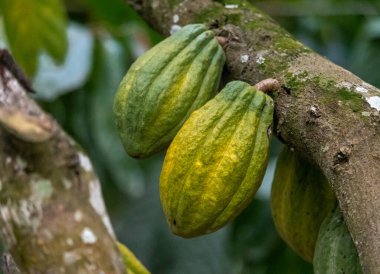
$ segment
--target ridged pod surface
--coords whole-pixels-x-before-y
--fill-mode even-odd
[[[117,241],[117,245],[120,252],[123,258],[126,268],[126,274],[150,274],[150,273],[145,267],[135,256],[131,250],[121,243]]]
[[[363,274],[362,270],[357,252],[349,231],[344,221],[343,216],[338,207],[335,212],[330,214],[323,222],[318,236],[313,264],[315,274]]]
[[[271,199],[272,214],[277,231],[283,240],[299,255],[307,261],[312,262],[314,254],[316,240],[317,240],[319,228],[325,217],[335,209],[336,201],[334,194],[325,177],[319,169],[307,161],[299,157],[296,153],[285,147],[279,157],[272,186]]]
[[[220,228],[237,215],[246,207],[261,184],[267,165],[269,144],[268,129],[272,126],[273,114],[273,102],[271,98],[262,92],[241,81],[235,81],[229,83],[218,95],[192,114],[175,137],[166,154],[160,179],[160,192],[161,202],[169,224],[174,234],[184,237],[192,237],[212,232]]]
[[[134,157],[141,158],[147,157],[167,147],[179,129],[191,113],[204,104],[216,94],[225,60],[224,52],[211,31],[201,24],[195,24],[186,26],[151,49],[135,61],[122,81],[115,97],[114,108],[116,119],[116,124],[120,134],[122,142],[128,154]]]

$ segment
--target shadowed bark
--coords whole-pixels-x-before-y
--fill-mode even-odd
[[[319,166],[327,177],[335,192],[358,251],[365,273],[380,274],[380,126],[380,90],[365,82],[346,70],[332,63],[294,39],[271,18],[245,1],[235,1],[236,4],[222,5],[221,1],[201,0],[168,1],[148,0],[126,0],[129,4],[157,30],[166,36],[181,25],[192,23],[207,23],[220,36],[227,38],[227,42],[224,46],[227,58],[225,80],[239,79],[254,84],[265,78],[276,78],[283,88],[273,95],[275,102],[275,132],[280,139]]]

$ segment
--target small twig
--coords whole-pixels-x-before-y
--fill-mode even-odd
[[[228,41],[229,40],[225,37],[221,36],[216,36],[216,39],[218,42],[222,47],[223,48],[225,47]]]

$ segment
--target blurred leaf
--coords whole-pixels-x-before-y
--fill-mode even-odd
[[[375,17],[370,19],[366,23],[362,28],[360,33],[355,41],[356,42],[353,48],[352,52],[351,63],[349,69],[355,74],[361,77],[366,81],[376,86],[380,86],[380,79],[379,75],[378,70],[380,66],[380,60],[378,57],[380,54],[380,18]]]
[[[4,21],[5,29],[12,53],[17,61],[26,72],[30,76],[34,74],[37,68],[37,57],[43,50],[50,54],[57,62],[63,62],[67,47],[67,41],[65,33],[66,22],[65,11],[63,6],[60,0],[41,0],[37,1],[23,0],[0,0],[0,8]]]
[[[135,36],[135,40],[141,40],[138,38],[145,37],[142,39],[151,44],[155,44],[161,40],[162,40],[162,36],[153,30],[137,13],[137,12],[128,5],[125,0],[86,0],[84,1],[80,1],[87,5],[90,12],[91,20],[98,25],[100,24],[113,34],[116,37],[122,38],[126,35],[128,38],[131,34]],[[133,33],[136,30],[140,31],[138,36]],[[132,28],[132,32],[128,29]]]
[[[304,261],[285,245],[278,235],[273,224],[269,201],[265,199],[255,199],[236,219],[233,223],[230,242],[230,248],[231,254],[235,261],[233,273],[240,274],[247,274],[251,273],[264,274],[312,274],[312,265]]]
[[[45,54],[42,54],[39,59],[40,64],[34,81],[34,87],[37,92],[37,98],[43,100],[53,100],[62,94],[79,88],[86,82],[90,74],[92,67],[93,47],[94,41],[92,34],[88,28],[72,22],[67,29],[68,45],[68,51],[65,59],[62,65],[56,65],[52,59]]]
[[[367,32],[368,37],[373,38],[380,38],[380,19],[379,17],[375,17],[368,20],[364,27],[366,34]]]
[[[123,30],[123,42],[125,43],[129,50],[131,54],[133,59],[137,59],[140,55],[144,54],[149,48],[153,46],[150,40],[151,40],[152,37],[148,35],[150,34],[140,25],[135,23],[128,23],[124,25]]]
[[[134,20],[138,19],[138,15],[127,5],[125,1],[121,0],[85,0],[85,3],[91,8],[92,14],[96,16],[104,21],[108,24],[119,25],[129,20]]]
[[[120,43],[114,39],[106,35],[96,43],[94,70],[88,88],[91,94],[88,99],[90,103],[88,111],[88,123],[93,134],[93,139],[95,144],[99,149],[102,155],[104,165],[111,171],[111,175],[119,189],[133,196],[142,196],[145,186],[144,181],[144,177],[137,161],[129,157],[126,153],[120,141],[118,133],[114,122],[113,105],[114,96],[121,80],[126,72],[127,65],[131,63],[127,57]]]
[[[278,139],[273,136],[273,137],[270,142],[270,151],[268,164],[262,184],[257,192],[255,197],[258,198],[269,199],[271,190],[272,181],[273,181],[276,164],[278,156],[283,146],[283,145]]]
[[[260,264],[263,264],[265,260],[275,248],[278,240],[274,226],[272,224],[270,206],[267,200],[258,199],[254,199],[252,203],[235,219],[232,225],[231,239],[230,241],[232,257],[241,265],[240,268],[244,269],[248,267],[252,267],[257,266],[256,272],[258,269]]]
[[[267,270],[266,274],[279,274],[277,273],[286,274],[313,274],[313,269],[311,264],[307,262],[302,259],[291,250],[289,248],[284,242],[280,242],[276,251],[272,255],[266,262]]]
[[[115,229],[119,239],[127,244],[150,270],[156,274],[208,274],[212,273],[219,274],[232,274],[229,270],[230,261],[226,253],[227,236],[228,228],[225,228],[209,235],[187,239],[176,236],[172,234],[163,213],[159,198],[158,182],[162,158],[163,157],[154,157],[155,165],[150,165],[150,169],[147,187],[147,191],[138,199],[134,199],[128,203],[119,204],[120,208],[117,216],[114,216]]]
[[[3,20],[1,16],[1,10],[0,13],[0,48],[7,48],[8,46],[8,44],[5,32]]]

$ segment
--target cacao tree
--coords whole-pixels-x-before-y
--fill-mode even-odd
[[[380,135],[379,130],[380,90],[319,54],[296,39],[257,5],[274,15],[287,9],[279,4],[262,1],[163,0],[59,1],[0,0],[0,47],[0,60],[0,235],[3,246],[2,269],[3,273],[150,273],[121,241],[130,247],[154,273],[312,273],[313,266],[299,259],[294,252],[313,265],[315,273],[380,273],[380,187]],[[356,45],[358,66],[376,75],[377,62],[376,47],[364,40],[380,38],[379,3],[368,0],[357,6],[352,1],[329,1],[332,12],[359,11],[369,22],[358,35]],[[270,200],[251,199],[262,182],[268,159],[277,158],[280,142],[286,147],[279,157]],[[290,6],[290,14],[306,10],[311,1],[300,1],[299,5]],[[137,60],[122,80],[133,60],[145,50],[164,38],[169,37]],[[173,232],[185,238],[211,233],[207,236],[183,240],[171,235],[163,211]],[[293,251],[284,246],[275,233],[274,227]],[[198,178],[208,182],[208,187],[200,186]],[[268,264],[275,257],[279,257],[278,263]],[[353,40],[351,36],[341,38],[344,42]],[[126,153],[136,158],[151,158],[134,161]],[[224,250],[229,242],[230,257]],[[272,154],[268,151],[272,134]],[[128,223],[139,223],[135,230]],[[380,84],[375,75],[372,83]],[[217,260],[206,260],[216,254]],[[272,171],[275,161],[269,160]],[[147,42],[148,32],[153,42]]]

